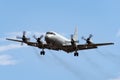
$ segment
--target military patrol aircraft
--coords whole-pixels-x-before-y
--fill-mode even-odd
[[[94,43],[90,41],[92,40],[90,40],[93,36],[90,34],[88,38],[84,38],[84,37],[81,38],[87,42],[84,44],[79,44],[78,37],[78,31],[76,27],[74,34],[71,35],[71,39],[68,39],[61,35],[57,33],[52,31],[48,32],[46,32],[45,36],[43,35],[39,36],[41,37],[36,37],[34,34],[33,38],[37,41],[35,42],[33,42],[29,40],[31,39],[26,37],[26,33],[24,30],[23,33],[22,37],[15,37],[18,39],[12,39],[6,38],[6,40],[14,41],[19,42],[21,42],[22,46],[24,42],[26,44],[29,46],[37,47],[43,50],[40,51],[40,55],[45,55],[45,53],[44,49],[56,50],[57,51],[62,50],[68,53],[73,52],[74,52],[74,56],[79,56],[79,55],[78,51],[80,50],[95,49],[99,47],[97,46],[101,46],[112,45],[115,43]],[[45,42],[44,43],[41,39],[44,37]]]

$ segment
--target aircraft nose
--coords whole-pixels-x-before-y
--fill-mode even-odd
[[[48,43],[50,43],[51,39],[51,36],[47,34],[45,36],[45,41]]]
[[[46,42],[47,41],[50,40],[50,35],[46,34],[45,37]]]
[[[45,38],[49,38],[49,35],[47,34],[46,33]]]

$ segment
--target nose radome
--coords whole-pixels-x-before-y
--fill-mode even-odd
[[[48,36],[46,33],[45,38],[45,39],[49,37]]]
[[[45,40],[47,40],[51,38],[51,35],[47,34],[45,36]]]
[[[51,42],[52,38],[51,39],[52,35],[46,34],[45,37],[45,41],[49,44]]]
[[[49,38],[49,35],[47,34],[46,33],[45,38]]]

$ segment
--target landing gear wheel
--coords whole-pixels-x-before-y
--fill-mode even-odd
[[[74,56],[79,56],[78,52],[76,52],[75,51]]]
[[[45,51],[43,51],[43,55],[45,55]]]
[[[40,54],[41,55],[44,53],[41,51]]]
[[[40,54],[41,55],[45,55],[45,51],[41,51]]]

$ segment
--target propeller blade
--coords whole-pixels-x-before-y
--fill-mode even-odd
[[[23,36],[27,35],[26,34],[26,31],[23,31]]]
[[[73,34],[71,34],[71,39],[73,39]]]
[[[93,37],[93,35],[91,33],[88,38],[89,38],[89,39]]]
[[[86,40],[88,40],[83,37],[80,38],[86,41]]]
[[[43,37],[43,36],[42,34],[39,38],[40,38],[40,41]]]
[[[37,38],[34,34],[33,37],[33,38],[37,40]]]

